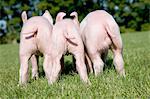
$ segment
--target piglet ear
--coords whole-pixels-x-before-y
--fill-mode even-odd
[[[47,9],[44,14],[41,16],[45,17],[53,26],[53,19],[51,15]]]
[[[27,20],[27,16],[26,11],[23,11],[21,15],[21,17],[24,24]]]
[[[74,11],[75,12],[73,12],[69,15],[72,16],[78,20],[78,13]]]
[[[78,15],[78,13],[74,11],[74,12],[71,13],[70,16],[74,17],[73,20],[76,25],[79,26]]]
[[[66,16],[66,13],[62,12],[59,12],[56,17],[56,22],[63,20],[63,17]]]

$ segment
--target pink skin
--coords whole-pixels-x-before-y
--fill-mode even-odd
[[[50,81],[51,62],[51,58],[50,54],[51,51],[49,42],[51,41],[50,38],[51,38],[52,28],[52,23],[53,21],[51,16],[48,11],[44,11],[46,12],[42,15],[44,16],[36,16],[31,18],[27,20],[27,17],[26,12],[23,12],[22,15],[22,19],[24,24],[23,25],[20,35],[20,41],[21,39],[20,46],[19,54],[20,58],[20,65],[21,63],[20,70],[20,78],[19,83],[20,85],[25,84],[27,83],[28,77],[28,67],[29,69],[28,62],[28,61],[31,57],[32,67],[32,75],[33,77],[37,77],[38,75],[37,68],[38,70],[37,63],[37,58],[34,56],[39,53],[36,52],[38,52],[42,53],[44,56],[44,62],[43,64],[45,73],[49,83]]]
[[[30,59],[31,60],[32,68],[32,79],[38,79],[38,56],[33,54]],[[23,23],[24,25],[26,23],[27,19],[27,15],[25,11],[23,11],[22,15],[21,15]],[[46,14],[45,12],[44,14]],[[48,18],[47,17],[47,19],[48,19]]]
[[[122,55],[123,49],[122,39],[121,39],[119,27],[115,21],[112,16],[105,11],[101,10],[97,10],[88,14],[83,20],[80,25],[82,39],[85,45],[88,55],[89,56],[91,61],[92,61],[93,65],[94,72],[96,76],[102,72],[103,71],[104,63],[105,60],[109,49],[110,47],[114,55],[114,64],[117,71],[120,75],[125,76],[124,63]]]
[[[67,15],[65,14],[67,13],[62,12],[59,12],[56,17],[56,23],[64,19],[62,18]]]
[[[75,22],[74,24],[74,21],[70,19],[63,19],[63,17],[61,17],[60,20],[57,20],[55,25],[53,26],[52,39],[52,53],[53,65],[51,81],[52,81],[51,83],[55,82],[58,78],[61,68],[60,61],[61,57],[68,51],[68,52],[73,54],[75,56],[76,62],[76,67],[81,78],[83,82],[90,84],[90,82],[87,75],[87,72],[84,60],[84,48],[82,40],[79,34],[79,26],[78,28]],[[58,13],[57,17],[60,17],[58,16],[63,14]],[[62,11],[61,13],[63,13]],[[63,15],[65,15],[64,13]]]
[[[88,65],[87,68],[92,74],[93,72],[92,65],[90,60],[86,52],[85,53],[85,61],[87,64]],[[77,12],[73,12],[69,15],[71,16],[75,16],[74,17],[73,21],[78,29],[80,28],[80,25],[78,20],[78,16]],[[63,17],[67,14],[63,12],[59,12],[56,17],[56,22],[63,20]],[[73,56],[73,64],[75,68],[75,59]],[[65,67],[63,66],[65,65],[61,64],[62,67]],[[63,61],[62,59],[61,62]],[[90,68],[89,69],[89,67],[90,67]]]
[[[85,62],[86,62],[86,64],[89,65],[87,66],[88,71],[90,71],[90,73],[93,73],[92,65],[88,55],[87,55],[86,51],[84,53],[85,54]],[[74,21],[75,24],[76,24],[76,26],[80,28],[80,25],[78,20],[78,15],[77,12],[72,12],[70,15],[70,16],[74,16],[73,22]],[[73,57],[74,58],[74,57]],[[75,60],[75,59],[74,59]],[[74,61],[73,61],[74,62]],[[75,64],[75,63],[74,64]]]

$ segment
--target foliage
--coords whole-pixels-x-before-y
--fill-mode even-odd
[[[142,30],[141,28],[142,31],[150,30],[150,26],[149,23],[144,23],[146,24],[142,24],[141,26]]]
[[[77,11],[79,15],[79,21],[80,21],[90,12],[97,9],[103,9],[112,14],[121,28],[121,32],[137,31],[145,30],[146,31],[150,29],[144,27],[144,24],[149,27],[150,25],[150,4],[149,0],[103,0],[6,0],[1,0],[0,7],[0,20],[4,20],[7,21],[7,27],[5,31],[2,31],[0,28],[0,32],[5,33],[11,33],[13,29],[14,30],[15,30],[18,36],[21,29],[22,23],[22,22],[20,18],[21,12],[25,10],[27,11],[28,17],[34,16],[37,15],[42,15],[43,12],[47,9],[49,10],[55,20],[56,15],[59,11],[63,11],[69,14],[69,13],[73,11]]]
[[[39,79],[35,81],[30,79],[30,81],[27,85],[27,86],[22,87],[16,85],[18,84],[19,72],[18,48],[18,44],[0,45],[0,97],[1,99],[12,98],[18,99],[23,98],[38,99],[60,98],[64,99],[69,98],[73,99],[71,98],[79,99],[77,98],[88,99],[111,98],[117,98],[121,99],[124,98],[126,99],[131,98],[136,99],[134,98],[146,99],[150,97],[150,62],[150,45],[149,38],[148,38],[150,34],[149,32],[142,32],[140,33],[127,33],[122,35],[124,44],[124,57],[126,74],[126,78],[122,78],[116,73],[114,68],[112,64],[112,55],[110,52],[107,61],[107,65],[102,75],[95,77],[93,75],[89,75],[90,80],[92,84],[91,86],[87,86],[83,84],[79,78],[79,75],[74,72],[69,72],[73,70],[70,68],[72,65],[70,56],[67,56],[65,62],[65,67],[68,68],[68,72],[65,73],[61,75],[59,80],[55,84],[48,86],[47,81],[45,77],[42,72],[42,69],[40,69],[40,75],[41,75]],[[42,58],[40,58],[40,68],[42,68]],[[31,76],[31,68],[30,70],[30,78]]]
[[[14,32],[13,33],[9,33],[5,34],[2,36],[0,36],[0,44],[5,44],[10,43],[8,44],[13,43],[15,43],[13,44],[18,43],[19,43],[20,39],[19,38],[19,34]]]

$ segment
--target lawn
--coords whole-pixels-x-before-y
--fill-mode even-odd
[[[66,69],[65,73],[61,75],[59,81],[54,84],[49,86],[47,83],[47,80],[44,75],[42,68],[42,63],[43,59],[41,57],[40,60],[40,79],[36,80],[29,79],[29,83],[25,86],[24,87],[18,86],[19,72],[18,49],[19,49],[17,44],[14,44],[0,45],[0,99],[10,98],[9,99],[15,98],[41,99],[41,98],[45,99],[50,98],[64,98],[62,99],[70,98],[68,99],[74,98],[93,99],[98,98],[96,99],[105,98],[122,98],[128,98],[132,99],[135,98],[142,99],[140,98],[149,99],[150,97],[150,31],[148,32],[126,33],[122,35],[123,40],[124,44],[124,57],[126,74],[126,78],[120,77],[116,72],[112,64],[112,54],[110,51],[107,61],[107,65],[104,70],[103,74],[97,77],[95,77],[91,74],[90,73],[89,78],[92,84],[91,86],[87,86],[83,84],[80,80],[79,75],[73,71],[73,69],[71,61],[71,56],[69,56],[65,57]],[[30,70],[30,76],[31,74],[31,68]]]

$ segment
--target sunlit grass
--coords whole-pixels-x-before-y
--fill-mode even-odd
[[[39,79],[35,81],[30,79],[28,84],[24,87],[18,87],[19,72],[18,49],[18,45],[9,45],[11,44],[4,45],[0,45],[0,98],[4,99],[5,98],[28,98],[32,99],[43,98],[74,98],[72,97],[79,98],[87,99],[104,98],[140,98],[138,99],[145,98],[150,98],[150,32],[142,32],[138,33],[122,34],[124,45],[124,57],[126,73],[126,78],[123,78],[119,76],[116,72],[114,68],[111,64],[112,60],[112,56],[110,53],[108,58],[108,62],[111,67],[106,67],[103,74],[99,76],[96,79],[93,75],[89,75],[89,78],[92,84],[91,86],[87,86],[83,84],[80,80],[79,75],[74,72],[72,67],[71,60],[71,56],[69,56],[65,58],[66,64],[66,69],[64,69],[69,71],[65,73],[64,73],[60,76],[60,80],[54,84],[50,86],[47,83],[47,81],[45,77],[42,72],[42,63],[43,59],[41,57],[40,60],[40,72],[41,74]]]

